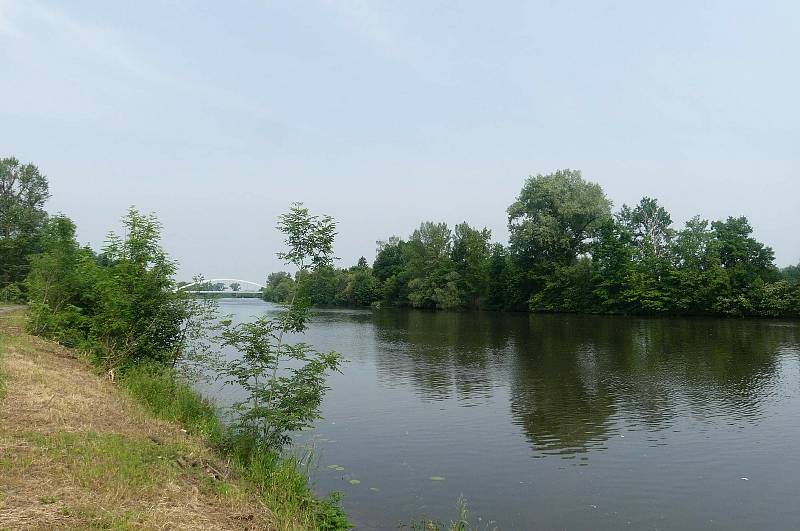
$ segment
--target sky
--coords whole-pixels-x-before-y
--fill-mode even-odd
[[[283,265],[274,255],[282,246],[275,219],[294,201],[302,201],[315,213],[331,214],[339,223],[336,250],[341,266],[351,266],[362,254],[372,261],[377,240],[408,235],[424,220],[490,227],[495,241],[507,242],[507,211],[528,176],[564,168],[580,169],[586,179],[599,183],[617,208],[646,196],[657,198],[679,227],[696,213],[710,219],[747,215],[758,239],[774,248],[778,266],[800,261],[800,31],[799,1],[547,2],[330,1],[150,2],[0,0],[0,154],[35,163],[49,178],[52,196],[47,210],[66,214],[77,222],[80,241],[98,247],[131,205],[157,215],[164,224],[164,246],[180,264],[179,277],[230,277],[258,281]]]

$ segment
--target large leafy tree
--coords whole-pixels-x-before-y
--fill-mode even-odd
[[[544,286],[549,278],[558,268],[573,265],[580,255],[588,251],[588,244],[599,228],[610,216],[611,204],[598,184],[584,180],[579,171],[566,169],[545,175],[538,175],[527,179],[517,199],[507,210],[509,223],[511,253],[521,278],[516,282],[516,289],[524,299]]]
[[[459,276],[459,289],[469,307],[478,307],[482,299],[486,297],[489,285],[491,260],[491,231],[485,228],[481,230],[472,227],[465,222],[455,226],[451,255],[454,267]]]
[[[696,216],[686,222],[684,228],[677,233],[673,243],[673,266],[670,277],[666,280],[671,296],[673,311],[681,313],[689,313],[696,314],[709,312],[719,294],[725,290],[727,285],[727,276],[715,251],[714,236],[708,221]]]
[[[672,264],[670,254],[674,231],[671,227],[672,222],[670,214],[654,199],[645,196],[634,208],[623,205],[618,217],[619,222],[630,235],[634,250],[626,279],[627,287],[624,294],[631,304],[648,312],[665,312],[671,310],[672,303],[666,280],[670,274]]]
[[[263,299],[272,302],[282,303],[289,300],[294,289],[294,278],[287,272],[280,271],[269,274],[267,280],[266,287],[263,291]]]
[[[43,208],[49,196],[47,179],[34,164],[21,164],[15,157],[0,159],[0,288],[24,280],[28,271],[28,256],[39,251],[40,236],[48,215]]]
[[[591,254],[594,265],[594,284],[595,294],[598,298],[601,310],[614,313],[626,313],[632,308],[624,294],[627,288],[628,273],[633,261],[634,248],[631,242],[632,236],[624,225],[613,219],[607,219],[605,223],[600,227],[598,235],[592,245]]]
[[[731,284],[734,289],[740,288],[759,278],[765,281],[776,280],[778,275],[777,269],[774,265],[774,252],[770,247],[766,246],[751,236],[753,230],[746,217],[729,217],[724,221],[712,221],[711,228],[714,234],[714,247],[723,268],[728,272]]]
[[[632,236],[635,244],[644,253],[659,257],[666,255],[674,233],[671,227],[672,221],[670,214],[658,204],[657,200],[645,196],[639,204],[632,208],[624,204],[618,217],[620,221],[628,230]]]
[[[408,284],[408,299],[412,306],[420,308],[433,308],[448,309],[457,308],[462,304],[458,295],[458,274],[454,271],[451,257],[452,245],[452,233],[446,223],[423,222],[413,233],[405,249],[408,270],[410,277]]]

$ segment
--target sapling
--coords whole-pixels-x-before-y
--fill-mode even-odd
[[[234,325],[230,320],[223,321],[222,344],[236,348],[241,354],[239,358],[224,363],[221,373],[227,383],[237,385],[244,390],[246,398],[234,404],[235,428],[241,434],[251,437],[256,444],[277,451],[289,442],[291,432],[310,427],[320,416],[319,407],[327,389],[326,376],[331,371],[338,371],[342,361],[341,354],[334,352],[320,352],[304,342],[289,343],[290,336],[295,339],[306,330],[310,312],[310,302],[303,292],[303,281],[311,271],[321,267],[330,267],[333,262],[333,243],[336,232],[334,220],[328,216],[313,216],[299,203],[293,203],[288,213],[280,216],[277,228],[285,235],[286,252],[278,252],[278,257],[297,270],[297,280],[288,303],[276,317],[262,317],[253,322]]]

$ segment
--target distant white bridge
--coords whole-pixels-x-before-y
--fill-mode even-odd
[[[261,294],[262,290],[267,287],[262,284],[247,280],[228,278],[218,278],[214,279],[205,279],[197,281],[178,287],[175,291],[183,291],[188,293],[205,294],[236,293],[239,294]],[[226,286],[221,290],[197,290],[187,289],[195,286],[201,286],[218,284],[222,283]],[[229,287],[233,284],[245,284],[251,286],[256,286],[260,289],[248,291],[239,289],[237,292]]]

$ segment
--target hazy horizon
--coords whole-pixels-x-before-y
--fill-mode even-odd
[[[602,186],[616,209],[650,195],[670,212],[677,228],[695,214],[711,220],[746,215],[755,230],[755,237],[773,248],[779,267],[799,263],[800,243],[796,218],[800,209],[800,105],[800,74],[791,61],[800,47],[800,4],[789,2],[642,5],[633,1],[604,6],[592,2],[550,3],[436,3],[330,2],[197,4],[145,2],[127,6],[95,2],[0,1],[0,58],[5,66],[0,85],[0,155],[35,163],[49,178],[52,196],[46,208],[76,220],[80,241],[98,247],[131,205],[157,214],[164,225],[164,246],[181,265],[179,280],[198,274],[258,280],[283,266],[275,256],[281,242],[275,219],[294,201],[302,201],[315,213],[331,214],[339,223],[336,252],[345,267],[375,255],[375,241],[394,235],[406,237],[424,220],[490,227],[495,241],[507,242],[506,213],[527,176],[571,167]]]

